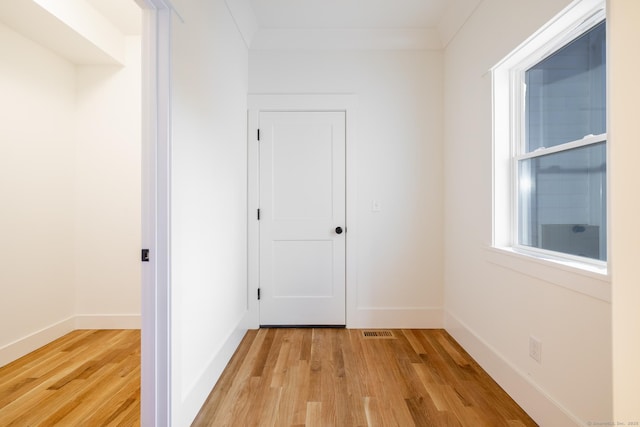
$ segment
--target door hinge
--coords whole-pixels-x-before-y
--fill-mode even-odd
[[[257,209],[257,219],[259,222],[260,218],[260,209]]]
[[[260,300],[261,298],[261,291],[259,287],[257,290],[257,299]]]
[[[141,252],[141,261],[144,262],[149,262],[149,249],[142,249]]]
[[[257,129],[257,140],[260,141],[260,129]]]

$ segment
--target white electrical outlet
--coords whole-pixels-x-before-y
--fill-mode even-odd
[[[541,364],[541,362],[542,342],[538,339],[530,335],[529,340],[529,354],[531,358],[535,360],[539,363]]]

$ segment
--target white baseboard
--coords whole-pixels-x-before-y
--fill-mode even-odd
[[[232,331],[217,353],[212,358],[210,362],[200,376],[196,383],[187,393],[181,404],[179,417],[178,415],[177,426],[190,426],[193,421],[202,407],[205,401],[220,377],[225,368],[247,332],[246,328],[248,311],[241,321],[237,324],[236,328]]]
[[[584,424],[580,419],[556,401],[538,385],[533,382],[530,377],[520,370],[506,359],[494,348],[480,337],[469,327],[449,312],[445,312],[444,326],[447,331],[481,366],[540,426],[583,426]]]
[[[350,313],[347,322],[347,328],[377,328],[434,329],[443,327],[443,313],[441,308],[437,307],[403,308],[390,308],[357,308]]]
[[[57,339],[74,330],[75,323],[74,317],[70,317],[26,336],[8,344],[0,348],[0,367],[4,366],[9,363]]]
[[[19,339],[0,348],[0,367],[5,365],[75,330],[80,329],[140,329],[141,325],[141,315],[76,315],[68,318]]]
[[[75,329],[141,329],[141,314],[121,315],[111,315],[107,314],[101,315],[92,315],[84,314],[84,315],[75,315]]]

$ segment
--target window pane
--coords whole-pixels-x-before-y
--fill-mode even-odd
[[[605,142],[525,160],[519,161],[519,243],[523,245],[606,261],[606,149]]]
[[[606,124],[605,23],[603,22],[525,72],[526,93],[525,106],[525,127],[526,131],[525,151],[530,152],[542,147],[550,147],[580,139],[589,134],[599,135],[606,132]]]

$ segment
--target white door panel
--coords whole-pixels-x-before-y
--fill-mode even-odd
[[[332,201],[333,192],[332,185],[332,147],[330,143],[332,130],[328,125],[289,124],[278,126],[277,135],[271,135],[273,143],[272,149],[273,171],[273,221],[293,220],[328,219],[333,218]],[[297,115],[301,113],[288,113]],[[276,142],[273,137],[278,137]]]
[[[259,275],[261,295],[260,306],[260,324],[265,325],[345,325],[345,234],[336,233],[336,227],[345,228],[345,114],[341,112],[261,112],[260,117],[260,210],[260,262]]]
[[[322,297],[326,298],[334,295],[332,272],[333,268],[333,241],[311,241],[274,241],[272,249],[273,269],[273,298]],[[300,286],[301,282],[305,286]]]

